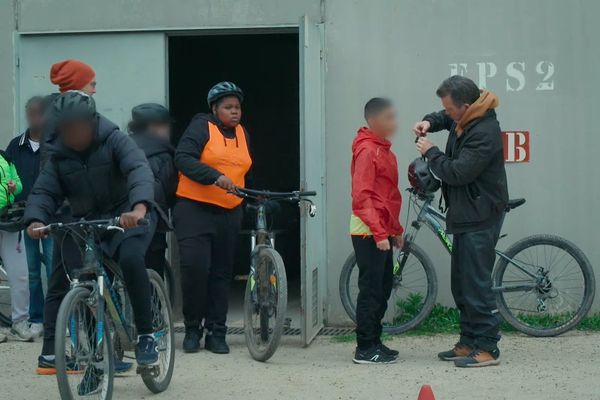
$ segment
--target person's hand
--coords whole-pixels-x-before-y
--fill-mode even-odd
[[[43,239],[48,237],[48,232],[44,230],[38,229],[46,226],[42,223],[38,222],[34,222],[29,225],[27,229],[27,233],[31,239],[37,240],[38,239]]]
[[[423,155],[425,155],[429,149],[430,149],[435,146],[434,145],[430,140],[424,137],[420,137],[417,142],[416,145],[417,151],[418,151]]]
[[[375,243],[376,244],[377,248],[382,251],[389,251],[391,248],[389,239],[385,239]]]
[[[125,213],[121,214],[119,221],[120,226],[125,229],[129,229],[134,228],[138,226],[138,222],[146,216],[147,210],[146,204],[139,203],[135,205],[133,210]]]
[[[225,175],[221,175],[217,180],[215,183],[215,185],[227,191],[232,191],[236,188],[232,180],[226,176]]]
[[[7,183],[7,188],[9,193],[14,193],[16,189],[16,184],[13,180],[9,180]]]
[[[401,249],[404,245],[404,237],[401,235],[397,235],[392,238],[393,243],[394,247]]]
[[[426,136],[427,133],[431,127],[431,123],[428,121],[421,121],[414,124],[413,131],[417,136]]]

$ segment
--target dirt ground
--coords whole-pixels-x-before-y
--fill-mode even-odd
[[[243,399],[247,400],[294,399],[416,399],[421,385],[430,383],[437,399],[528,399],[585,400],[600,399],[600,334],[571,333],[559,338],[540,339],[515,335],[505,336],[501,343],[502,361],[501,366],[467,370],[455,368],[451,363],[436,361],[435,353],[453,344],[456,338],[449,336],[417,337],[398,337],[386,344],[401,351],[401,359],[397,364],[385,366],[352,365],[351,360],[354,343],[334,343],[331,338],[320,337],[308,348],[301,348],[296,337],[286,337],[275,356],[267,363],[252,361],[245,347],[243,336],[237,335],[229,338],[232,350],[231,355],[219,356],[205,351],[195,354],[177,353],[174,378],[168,391],[159,395],[152,395],[135,374],[115,379],[114,399]],[[58,399],[55,377],[36,376],[33,370],[41,344],[0,343],[0,399]]]

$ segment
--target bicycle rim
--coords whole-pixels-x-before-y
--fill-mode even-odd
[[[285,315],[287,310],[287,281],[283,262],[279,254],[271,248],[263,248],[257,256],[256,267],[256,274],[251,274],[247,282],[244,306],[245,310],[244,323],[245,338],[249,351],[253,358],[259,361],[266,361],[273,355],[277,348],[283,331]]]
[[[57,381],[62,399],[108,399],[112,398],[114,363],[111,336],[105,325],[101,334],[102,340],[97,344],[98,327],[95,307],[89,304],[90,290],[80,287],[70,291],[61,304],[57,320],[55,352],[56,359]]]
[[[148,270],[149,278],[151,285],[151,303],[153,330],[157,341],[157,345],[159,352],[158,368],[151,368],[146,371],[142,370],[142,378],[146,386],[154,393],[158,393],[167,389],[170,383],[173,374],[175,354],[174,333],[172,322],[172,314],[169,299],[164,284],[158,273],[152,270]]]
[[[565,332],[575,327],[588,312],[593,300],[595,283],[592,269],[585,255],[573,244],[559,237],[548,235],[540,235],[523,239],[512,246],[505,253],[512,261],[501,258],[496,267],[494,282],[496,287],[502,288],[497,294],[499,310],[505,319],[518,330],[534,336],[554,336]]]

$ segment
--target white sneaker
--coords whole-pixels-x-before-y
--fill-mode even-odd
[[[30,330],[29,325],[27,320],[23,320],[13,324],[9,332],[10,338],[14,340],[26,342],[31,342],[34,338],[32,333]]]
[[[41,337],[43,333],[43,323],[31,323],[30,326],[30,331],[32,334],[34,338]]]

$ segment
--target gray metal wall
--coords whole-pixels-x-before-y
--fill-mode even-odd
[[[593,228],[600,223],[600,214],[594,209],[600,193],[594,178],[600,171],[595,161],[600,139],[595,130],[596,94],[600,89],[600,53],[596,42],[600,32],[595,20],[600,13],[600,2],[593,0],[562,1],[558,0],[382,0],[363,1],[355,0],[222,0],[218,1],[104,0],[101,7],[92,7],[89,2],[58,0],[53,1],[21,0],[18,12],[18,29],[22,32],[53,32],[86,30],[231,28],[297,24],[299,16],[306,14],[318,21],[324,8],[327,48],[326,97],[328,273],[328,317],[330,324],[345,321],[339,300],[337,285],[339,269],[351,247],[347,232],[350,209],[349,180],[350,145],[356,130],[362,123],[362,106],[370,96],[385,95],[395,98],[403,126],[394,145],[402,171],[416,155],[409,127],[426,112],[439,109],[440,105],[434,94],[436,86],[455,69],[480,82],[485,76],[485,86],[499,94],[501,103],[498,113],[504,130],[529,130],[531,134],[531,162],[508,166],[511,195],[527,197],[527,205],[511,214],[505,225],[509,237],[502,240],[502,247],[526,235],[539,232],[557,233],[577,243],[596,266],[600,265],[600,251]],[[12,39],[13,19],[12,3],[0,1],[0,132],[3,146],[12,135],[14,76]],[[418,241],[430,250],[437,266],[442,287],[439,299],[450,304],[448,281],[449,258],[429,234],[424,233]],[[537,86],[547,87],[552,80],[553,90],[536,90]],[[443,145],[446,134],[440,134],[435,140]],[[552,76],[545,80],[551,62],[554,69]],[[408,185],[402,172],[402,186]]]

